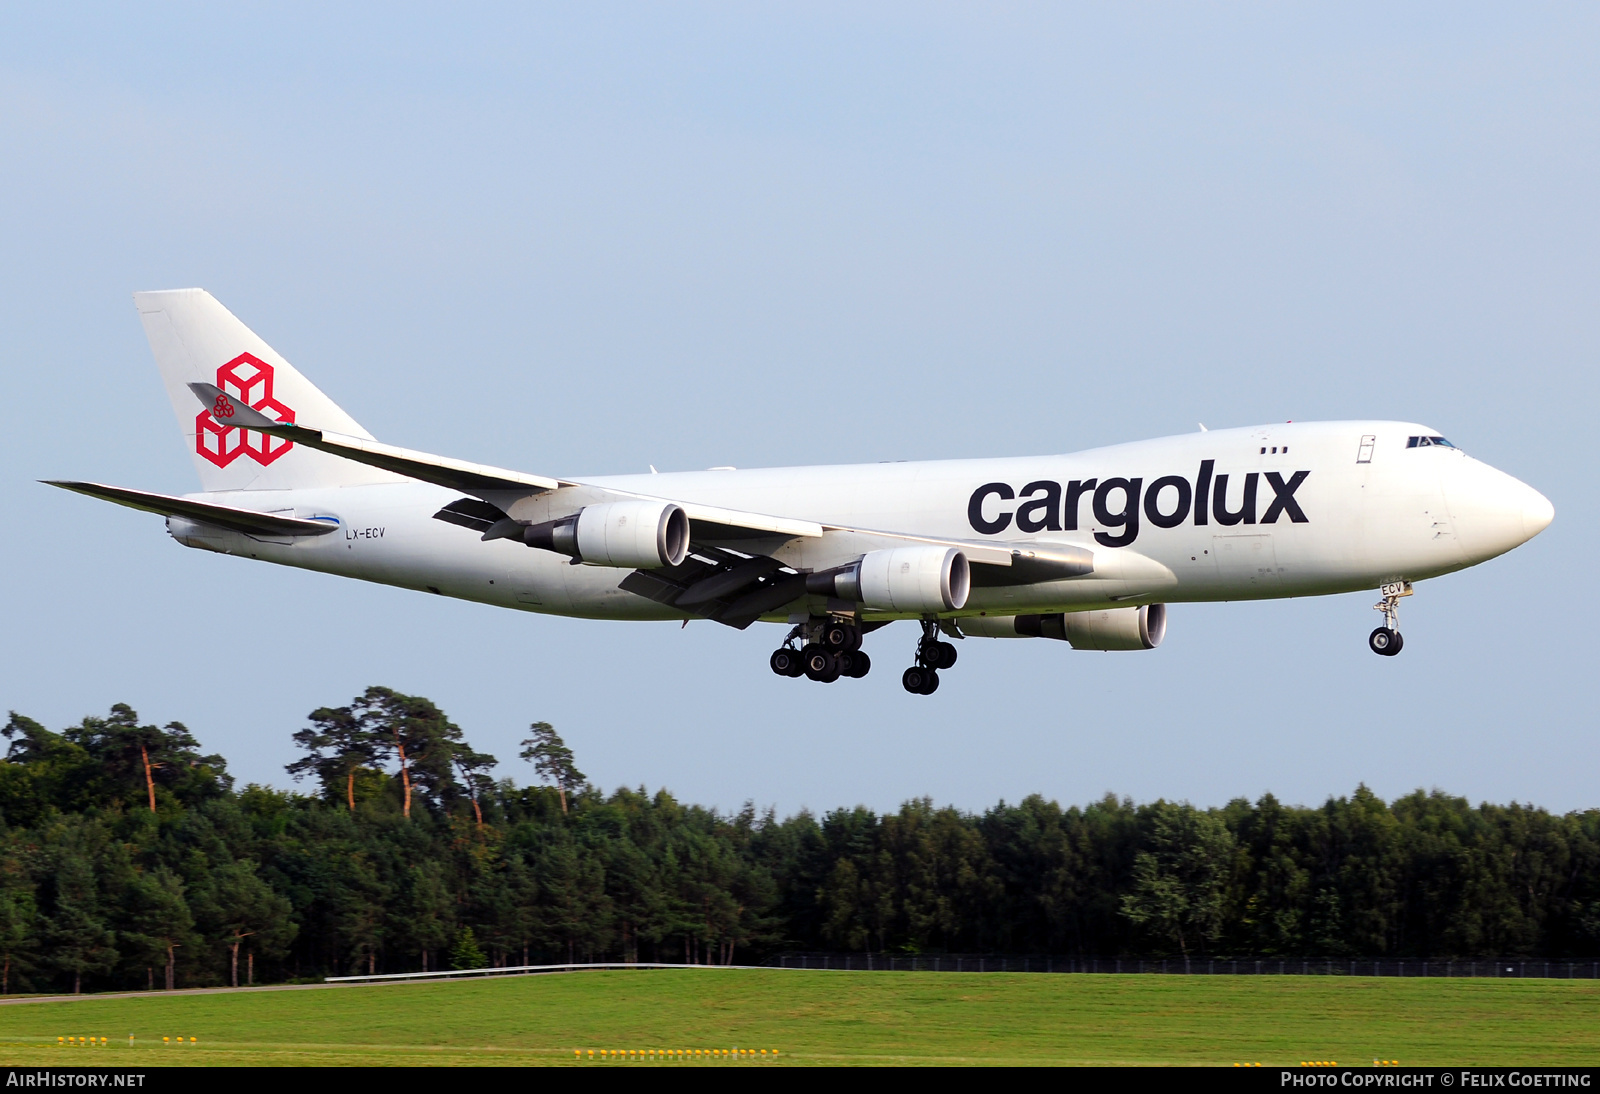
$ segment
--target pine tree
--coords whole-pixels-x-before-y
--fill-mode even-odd
[[[587,778],[576,768],[572,751],[568,748],[550,723],[541,721],[530,725],[531,736],[521,742],[524,747],[519,757],[533,763],[536,771],[546,782],[555,786],[558,791],[563,814],[568,813],[567,792],[580,788]]]
[[[371,731],[349,706],[335,708],[319,708],[307,716],[312,724],[293,734],[293,741],[308,754],[285,767],[297,782],[312,773],[319,778],[325,794],[331,799],[342,792],[350,812],[356,811],[355,783],[358,770],[376,766],[384,744],[374,739]]]
[[[384,687],[371,687],[350,706],[369,740],[381,743],[382,754],[393,758],[398,762],[403,794],[403,816],[410,817],[414,790],[433,804],[439,805],[462,789],[454,776],[454,756],[457,749],[463,747],[462,732],[430,701],[424,698],[405,695]]]
[[[452,968],[458,970],[480,969],[487,966],[487,959],[480,947],[471,927],[462,927],[458,933],[450,957]]]

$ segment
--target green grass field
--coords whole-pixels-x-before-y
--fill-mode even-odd
[[[630,1066],[629,1062],[589,1062],[588,1049],[776,1048],[783,1064],[931,1064],[1296,1065],[1307,1059],[1369,1066],[1375,1058],[1420,1065],[1591,1065],[1600,1060],[1600,982],[1584,981],[801,972],[707,970],[595,972],[438,983],[225,992],[0,1005],[0,1062],[13,1065],[529,1065]],[[57,1048],[61,1036],[110,1038],[104,1048]],[[749,1062],[699,1057],[715,1066],[763,1066],[760,1056]],[[198,1037],[197,1046],[162,1046],[161,1037]],[[643,1066],[680,1066],[650,1060]]]

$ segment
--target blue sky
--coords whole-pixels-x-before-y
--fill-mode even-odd
[[[514,775],[516,743],[531,720],[553,721],[597,784],[662,786],[704,804],[891,808],[912,795],[974,808],[1036,792],[1074,803],[1113,793],[1211,803],[1269,792],[1306,804],[1365,782],[1386,797],[1421,787],[1572,810],[1596,804],[1593,705],[1596,355],[1600,345],[1600,12],[1591,5],[572,5],[562,8],[10,5],[0,15],[0,481],[0,703],[58,727],[123,700],[154,721],[183,720],[245,779],[286,785],[291,735],[309,711],[379,683],[434,698]],[[204,285],[385,441],[555,475],[761,465],[1059,452],[1174,432],[1282,420],[1391,416],[1423,421],[1552,498],[1556,523],[1514,555],[1422,586],[1404,606],[1405,654],[1380,660],[1365,649],[1373,596],[1174,608],[1165,646],[1149,654],[1077,654],[1055,642],[971,642],[933,700],[905,696],[895,677],[915,638],[897,626],[873,637],[874,676],[824,687],[773,678],[764,663],[779,634],[534,617],[182,550],[152,518],[36,486],[36,478],[85,478],[177,493],[196,488],[128,293]],[[259,620],[223,615],[220,601],[261,605]]]

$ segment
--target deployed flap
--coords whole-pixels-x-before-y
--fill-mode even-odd
[[[694,554],[680,566],[656,570],[635,570],[621,581],[620,589],[738,629],[745,629],[766,613],[806,596],[806,575],[786,570],[778,560],[763,556],[745,556],[715,548],[696,547]]]
[[[338,530],[337,521],[295,518],[136,490],[93,483],[43,480],[47,484],[136,509],[168,516],[180,516],[245,534],[295,537],[325,535]]]

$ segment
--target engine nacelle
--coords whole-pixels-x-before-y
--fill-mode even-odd
[[[588,564],[647,569],[680,565],[687,557],[690,539],[688,517],[681,507],[670,502],[641,499],[589,505],[575,515],[527,527],[521,536],[527,545],[568,555]]]
[[[977,637],[1041,637],[1067,641],[1077,650],[1140,650],[1157,648],[1164,639],[1167,617],[1164,603],[1147,606],[1042,615],[966,617],[956,620],[957,627],[965,635]]]
[[[957,610],[965,605],[971,587],[970,566],[966,557],[958,548],[928,545],[888,549],[869,552],[853,565],[839,570],[808,575],[807,592],[858,603],[871,610],[918,614]]]

